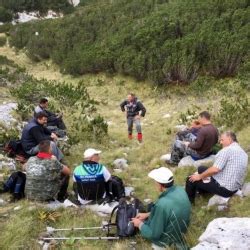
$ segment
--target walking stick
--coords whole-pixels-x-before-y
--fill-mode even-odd
[[[100,237],[96,236],[98,237],[42,237],[41,239],[45,241],[48,240],[48,241],[51,240],[71,240],[69,239],[74,240],[117,240],[121,238],[117,237]]]

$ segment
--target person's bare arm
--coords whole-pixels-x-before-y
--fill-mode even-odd
[[[67,166],[63,165],[63,168],[61,172],[65,175],[70,175],[71,171],[70,170]]]

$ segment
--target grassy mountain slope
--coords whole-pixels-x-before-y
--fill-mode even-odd
[[[91,146],[103,149],[102,161],[112,172],[112,161],[117,158],[126,157],[129,164],[129,169],[120,174],[126,184],[135,187],[136,195],[141,199],[150,198],[154,200],[157,196],[153,181],[147,177],[147,173],[152,169],[161,164],[159,157],[169,151],[175,133],[174,126],[180,123],[179,119],[185,117],[189,114],[196,114],[203,109],[209,109],[216,119],[216,125],[220,122],[219,117],[224,114],[219,112],[223,104],[222,100],[226,97],[234,107],[238,107],[237,98],[242,89],[249,99],[249,82],[241,79],[228,79],[217,81],[196,81],[189,86],[173,86],[157,87],[147,82],[136,82],[131,78],[119,76],[109,76],[102,74],[94,75],[86,75],[82,77],[73,77],[59,73],[56,66],[49,61],[45,61],[35,64],[22,53],[16,53],[8,47],[1,47],[0,53],[15,61],[19,65],[26,68],[28,72],[36,78],[47,78],[51,80],[64,81],[68,83],[77,84],[80,79],[83,85],[87,88],[89,95],[100,103],[97,107],[98,112],[109,122],[109,138],[100,144],[94,141],[87,143],[79,143],[71,147],[70,155],[66,158],[72,170],[82,159],[82,153],[85,148]],[[78,209],[62,209],[58,211],[61,216],[54,221],[41,219],[41,214],[47,210],[36,204],[26,201],[22,201],[17,204],[11,204],[0,208],[0,249],[18,248],[29,248],[36,249],[37,245],[36,241],[41,232],[45,231],[46,226],[59,227],[75,227],[100,225],[102,219],[89,211]],[[198,238],[212,219],[219,217],[238,217],[250,216],[250,198],[240,199],[236,197],[231,199],[229,211],[219,212],[212,208],[208,210],[201,207],[207,204],[207,198],[199,198],[192,212],[192,219],[187,236],[187,240],[190,246],[195,246]],[[119,104],[129,91],[134,91],[146,106],[148,111],[143,121],[144,144],[138,145],[135,140],[131,141],[127,140],[125,117],[119,108]],[[242,118],[249,107],[249,103],[244,109],[240,109],[238,113],[229,105],[223,106],[230,109],[229,120],[235,119],[234,127],[240,122],[241,127],[236,130],[239,137],[239,141],[246,151],[250,154],[250,124],[248,120]],[[64,242],[60,247],[64,249],[102,249],[106,248],[115,249],[130,249],[130,240],[116,242],[86,241],[74,242],[70,241]],[[195,169],[181,169],[171,168],[175,173],[177,185],[184,185],[186,176],[192,173]],[[150,244],[139,237],[135,237],[137,249],[150,249]],[[65,121],[68,126],[73,118],[70,110],[65,110]],[[13,208],[18,205],[22,206],[20,210],[14,212]],[[98,232],[85,233],[86,236],[98,234]],[[164,114],[170,114],[171,118],[164,118]],[[249,172],[246,181],[250,182],[250,174]],[[4,88],[7,94],[8,89]],[[236,118],[232,115],[236,114]]]
[[[236,1],[232,0],[225,1],[215,0],[202,1],[194,0],[128,0],[105,1],[91,2],[65,18],[54,21],[34,22],[14,27],[11,31],[11,44],[19,49],[24,48],[32,59],[37,61],[50,58],[59,65],[61,72],[75,75],[101,72],[118,73],[135,77],[140,80],[148,79],[154,83],[161,84],[172,82],[186,83],[191,82],[201,75],[221,78],[235,75],[239,72],[245,72],[249,66],[249,19],[250,13],[249,2],[245,0]],[[39,35],[35,36],[36,31]]]

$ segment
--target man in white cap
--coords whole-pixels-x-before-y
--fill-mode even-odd
[[[92,201],[97,202],[103,198],[105,194],[106,188],[105,184],[111,179],[111,175],[105,166],[99,163],[100,159],[100,155],[101,151],[92,148],[88,148],[84,153],[84,161],[80,165],[75,168],[73,175],[73,180],[76,184],[75,192],[77,190],[78,199],[81,204],[86,204]]]
[[[164,167],[162,167],[153,170],[147,175],[151,178],[155,180],[157,184],[157,188],[161,193],[158,200],[154,204],[149,213],[139,213],[136,217],[132,219],[135,227],[138,227],[143,237],[151,241],[153,249],[166,249],[167,246],[174,245],[183,247],[184,250],[186,246],[184,238],[181,234],[186,232],[189,221],[191,210],[191,205],[189,201],[188,197],[185,191],[182,187],[174,185],[173,173],[169,169]]]

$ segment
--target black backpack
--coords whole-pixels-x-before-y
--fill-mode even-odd
[[[108,195],[111,200],[115,200],[119,201],[121,199],[119,198],[125,197],[125,188],[122,179],[117,176],[113,176],[112,174],[111,179],[108,184]]]
[[[8,179],[4,184],[4,192],[8,192],[8,191],[13,194],[14,199],[20,200],[18,199],[24,198],[25,195],[24,192],[26,180],[26,174],[20,171],[18,171],[13,173],[12,173]]]
[[[113,209],[110,217],[108,225],[110,226],[115,225],[117,229],[117,236],[122,237],[128,237],[133,236],[136,234],[137,230],[131,221],[131,219],[135,217],[139,211],[142,203],[137,199],[135,199],[132,203],[128,204],[125,198],[121,198],[118,205]],[[115,212],[116,212],[116,218],[115,223],[112,223],[112,218]],[[108,236],[111,235],[110,232],[110,227],[108,227]]]
[[[28,156],[23,149],[21,142],[21,140],[13,140],[13,139],[9,141],[4,145],[4,151],[6,152],[7,156],[11,158],[15,158],[17,156],[21,156],[25,158],[28,158]]]

